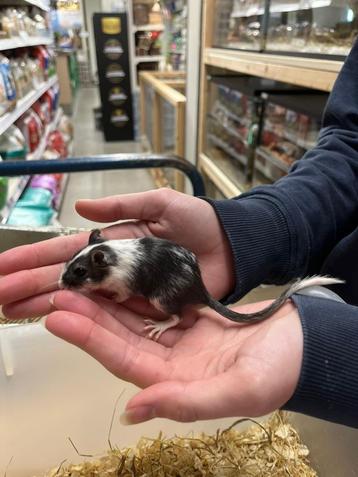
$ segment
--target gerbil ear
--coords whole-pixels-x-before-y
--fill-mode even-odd
[[[106,240],[101,237],[101,230],[99,229],[93,229],[89,237],[89,240],[88,245],[91,245],[104,242]]]
[[[105,252],[102,250],[97,249],[93,249],[90,253],[90,257],[92,264],[98,267],[105,267],[109,265],[109,261],[107,256]]]

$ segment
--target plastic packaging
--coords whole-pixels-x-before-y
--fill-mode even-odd
[[[12,126],[0,136],[0,153],[1,157],[5,160],[22,160],[26,159],[26,155],[27,151],[22,133],[14,126]]]
[[[8,193],[8,178],[6,177],[0,177],[0,210],[6,205]],[[0,157],[0,163],[2,160],[1,155]]]
[[[31,187],[27,188],[23,194],[20,200],[17,202],[16,207],[32,207],[47,208],[51,208],[52,200],[52,193],[48,190],[44,188],[35,187]]]
[[[6,205],[8,193],[8,178],[6,177],[0,177],[0,210]]]
[[[26,140],[27,147],[29,152],[34,152],[38,147],[40,143],[43,132],[43,126],[41,121],[39,117],[33,110],[29,110],[24,116],[17,121],[17,125],[21,130]]]
[[[11,213],[7,223],[8,225],[23,226],[41,226],[48,225],[51,221],[55,213],[54,209],[48,208],[24,207],[19,206],[15,206]]]
[[[59,153],[63,158],[67,157],[68,153],[67,147],[63,136],[60,131],[57,130],[52,132],[49,136],[48,141],[48,149],[53,150]]]
[[[72,122],[68,116],[64,115],[63,115],[60,121],[59,125],[59,129],[62,134],[65,141],[67,145],[68,145],[73,138],[74,132],[73,126]]]
[[[5,104],[7,110],[15,108],[16,103],[16,88],[13,76],[11,69],[9,60],[4,56],[0,54],[0,74],[2,78],[3,90],[6,100],[7,104]]]
[[[58,188],[58,182],[56,176],[51,174],[47,174],[43,175],[35,175],[32,179],[29,185],[33,188],[37,188],[44,189],[48,191],[53,195],[57,194]]]

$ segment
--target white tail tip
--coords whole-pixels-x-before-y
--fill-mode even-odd
[[[341,284],[345,281],[337,278],[326,276],[321,276],[317,275],[317,276],[308,277],[303,279],[292,285],[292,288],[289,290],[293,293],[292,294],[297,292],[305,288],[316,286],[324,286],[336,284]]]

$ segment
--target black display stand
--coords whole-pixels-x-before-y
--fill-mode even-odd
[[[129,58],[127,18],[127,14],[95,13],[93,19],[96,48],[99,84],[102,107],[102,116],[103,130],[106,141],[113,141],[134,140],[133,112]]]

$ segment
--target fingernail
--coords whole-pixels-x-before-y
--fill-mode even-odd
[[[39,322],[46,330],[46,325],[47,315],[45,316],[43,316],[39,321]]]
[[[49,298],[49,303],[53,306],[55,306],[54,302],[55,296],[55,294],[51,294]]]
[[[123,413],[121,415],[119,420],[122,425],[131,425],[136,424],[150,420],[156,417],[155,410],[153,407],[147,406],[141,406],[127,410]]]

